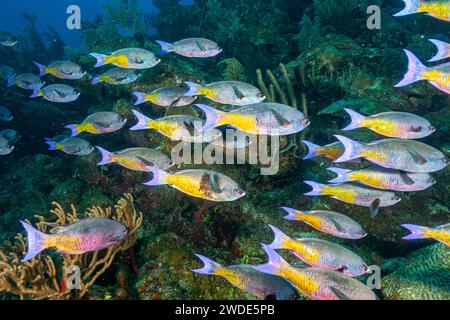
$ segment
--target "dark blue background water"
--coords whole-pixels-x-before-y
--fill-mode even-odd
[[[108,1],[102,0],[1,0],[1,5],[2,19],[0,19],[0,30],[8,31],[16,34],[22,31],[23,25],[22,12],[33,13],[38,17],[37,24],[39,30],[45,31],[48,25],[53,26],[59,33],[69,46],[78,46],[80,43],[81,32],[76,30],[68,30],[66,27],[66,21],[68,16],[66,13],[67,7],[74,4],[80,6],[83,20],[91,20],[103,13],[102,5],[109,3],[117,3],[118,1],[112,0]],[[151,0],[141,0],[142,13],[153,13],[158,11],[153,5]],[[182,3],[189,4],[193,0],[183,0]]]

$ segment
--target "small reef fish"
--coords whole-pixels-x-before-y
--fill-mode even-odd
[[[280,249],[290,250],[296,257],[312,267],[328,270],[340,272],[347,276],[354,277],[360,276],[368,272],[368,267],[359,256],[348,249],[328,241],[313,238],[293,239],[284,234],[281,230],[271,225],[269,225],[275,235],[273,243],[269,245],[270,248],[275,250]]]
[[[0,106],[0,120],[2,121],[6,121],[8,122],[12,120],[13,119],[13,115],[12,114],[6,107]]]
[[[253,295],[260,299],[269,299],[276,298],[276,300],[294,300],[298,296],[295,289],[284,279],[280,277],[256,271],[251,265],[243,265],[223,266],[202,255],[196,254],[196,256],[204,263],[204,268],[192,270],[192,271],[199,274],[220,276],[224,278],[237,288]]]
[[[99,134],[110,133],[115,132],[123,128],[128,119],[115,112],[98,112],[87,117],[82,123],[78,124],[72,124],[64,127],[71,130],[71,136],[74,137],[78,135],[83,132],[87,132],[93,134]]]
[[[204,96],[211,100],[222,104],[226,104],[238,106],[243,106],[260,103],[266,98],[260,90],[253,85],[237,81],[223,81],[205,85],[201,85],[190,82],[184,82],[189,87],[189,91],[185,93],[185,96]]]
[[[139,48],[127,48],[116,51],[109,55],[107,55],[96,53],[90,53],[90,55],[97,59],[97,63],[94,67],[99,67],[108,64],[112,64],[118,67],[129,69],[148,69],[154,67],[162,61],[158,58],[151,52],[147,50]]]
[[[429,121],[419,116],[410,113],[400,112],[386,112],[366,117],[350,109],[344,108],[344,110],[351,116],[351,124],[341,130],[348,131],[360,128],[367,128],[381,135],[394,138],[409,139],[418,139],[426,137],[430,135],[437,130],[431,125]]]
[[[203,133],[202,130],[203,121],[199,118],[188,115],[179,115],[169,116],[154,120],[144,115],[137,111],[132,110],[138,120],[138,124],[129,129],[132,131],[145,130],[155,130],[174,141],[179,141],[197,143],[209,143],[216,140],[221,136],[221,132],[218,130],[210,130]]]
[[[19,142],[20,137],[17,131],[12,129],[6,129],[0,132],[0,138],[6,139],[10,144],[13,144]]]
[[[27,233],[28,250],[22,262],[30,260],[44,250],[50,248],[55,248],[59,253],[73,255],[78,255],[88,252],[92,252],[101,250],[119,243],[124,240],[128,232],[127,227],[121,223],[114,220],[102,218],[89,218],[77,221],[69,225],[61,226],[57,227],[54,234],[46,234],[41,232],[25,222],[20,221]]]
[[[174,43],[168,43],[160,40],[156,41],[162,48],[160,55],[166,54],[170,52],[175,52],[180,55],[185,57],[196,58],[205,58],[212,57],[216,56],[222,52],[222,49],[218,45],[218,44],[210,40],[202,38],[191,38],[178,41]]]
[[[297,268],[290,265],[274,250],[264,244],[262,248],[266,251],[269,260],[267,264],[253,267],[258,271],[279,276],[284,278],[292,284],[302,293],[306,296],[314,300],[376,300],[377,296],[367,286],[355,279],[338,272],[315,268]]]
[[[158,106],[165,107],[181,107],[189,105],[196,101],[197,97],[185,97],[186,89],[179,87],[164,87],[156,90],[149,94],[138,92],[133,92],[133,94],[137,99],[135,106],[148,102],[152,103]]]
[[[366,237],[367,233],[358,222],[343,214],[337,212],[321,210],[305,211],[300,211],[285,207],[281,208],[289,214],[283,219],[294,221],[302,221],[314,228],[320,231],[334,236],[339,238],[357,240]]]
[[[34,90],[35,85],[36,86],[40,88],[44,86],[45,82],[41,81],[41,78],[37,75],[30,73],[25,73],[14,76],[14,74],[6,74],[7,86],[10,87],[14,86],[14,85],[20,88],[28,90]]]
[[[74,88],[70,86],[62,84],[55,84],[51,85],[41,88],[37,85],[33,84],[33,93],[30,98],[42,97],[47,100],[51,102],[60,103],[67,103],[75,101],[78,99],[81,93]]]
[[[126,69],[118,67],[111,69],[100,75],[93,76],[92,84],[95,85],[101,83],[106,83],[114,85],[120,85],[132,83],[138,79],[140,75],[133,69]]]
[[[58,136],[57,138],[52,139],[46,138],[46,143],[50,146],[49,150],[53,151],[56,150],[60,150],[68,154],[78,156],[85,156],[90,154],[94,151],[94,147],[87,141],[79,138],[66,137],[62,136]]]
[[[446,21],[450,21],[450,8],[448,0],[402,0],[405,4],[405,8],[401,11],[393,15],[396,16],[402,16],[419,13],[424,13],[435,18]]]
[[[405,228],[411,231],[411,234],[402,239],[408,240],[423,239],[434,239],[450,247],[450,223],[434,228],[430,228],[411,224],[407,224],[401,225]]]
[[[344,136],[336,135],[335,137],[339,139],[343,144],[345,148],[345,153],[334,162],[339,163],[344,162],[360,158],[364,158],[376,164],[386,168],[419,173],[429,173],[438,171],[447,167],[449,160],[442,152],[432,147],[420,142],[414,140],[392,139],[381,140],[366,144],[354,141]]]
[[[162,170],[167,170],[171,168],[174,163],[168,156],[157,150],[146,148],[132,148],[112,153],[98,146],[96,148],[99,150],[102,156],[102,160],[97,164],[101,166],[114,163],[121,165],[121,166],[134,171],[151,172],[148,168],[150,166],[154,166]]]
[[[381,190],[373,189],[351,183],[326,185],[311,181],[305,181],[305,183],[311,186],[313,190],[304,194],[308,196],[330,196],[334,199],[342,201],[350,204],[361,205],[359,206],[369,207],[373,218],[377,216],[380,207],[384,207],[393,206],[402,200],[392,192]]]
[[[252,138],[250,135],[235,129],[225,126],[218,129],[223,134],[219,138],[211,143],[213,145],[219,148],[234,152],[235,150],[244,149],[252,144]]]
[[[354,171],[341,168],[328,168],[327,170],[336,173],[338,177],[328,181],[330,183],[336,184],[355,181],[359,182],[371,187],[386,190],[409,192],[426,190],[436,183],[435,179],[427,173],[410,173],[398,170],[388,169],[378,166],[371,166],[373,167]]]
[[[344,146],[339,142],[335,142],[331,144],[326,145],[322,147],[308,141],[304,140],[303,142],[308,148],[308,153],[303,159],[305,160],[317,157],[322,155],[334,161],[341,157],[344,152]]]
[[[450,95],[450,63],[429,67],[423,65],[421,61],[410,51],[405,49],[404,51],[408,58],[408,70],[406,74],[402,80],[394,86],[397,87],[403,87],[416,82],[423,80],[427,81],[438,89]]]
[[[11,47],[15,46],[18,42],[18,41],[17,37],[13,35],[8,32],[2,31],[0,31],[0,44],[3,46],[7,47]]]
[[[245,192],[240,187],[237,183],[230,178],[220,173],[206,170],[186,170],[170,173],[163,171],[155,167],[149,167],[149,168],[153,174],[153,179],[144,185],[151,186],[169,185],[175,189],[193,197],[199,198],[215,202],[229,202],[237,200],[245,196]]]
[[[13,151],[15,147],[12,145],[11,144],[9,140],[8,140],[4,137],[0,137],[0,155],[7,155],[13,152]]]
[[[60,79],[73,80],[78,80],[84,77],[86,74],[79,65],[70,61],[56,61],[47,66],[34,62],[34,63],[39,69],[41,77],[47,75],[45,74],[50,74]]]
[[[205,113],[207,120],[203,128],[204,132],[224,125],[228,125],[237,129],[243,132],[258,135],[281,136],[293,134],[297,133],[305,129],[311,122],[301,112],[289,106],[276,103],[261,103],[242,107],[229,112],[220,111],[207,105],[199,104],[195,105]]]
[[[436,39],[429,39],[429,41],[433,43],[437,48],[437,52],[435,56],[430,59],[429,62],[434,62],[450,58],[450,44]]]

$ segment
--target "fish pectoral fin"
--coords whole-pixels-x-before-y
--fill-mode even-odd
[[[191,137],[194,137],[195,135],[195,127],[192,121],[187,121],[185,122],[184,122],[186,130],[188,131]]]
[[[417,127],[410,127],[410,129],[408,131],[415,133],[420,133],[422,131],[423,127],[421,126]]]
[[[196,44],[198,48],[202,51],[207,51],[206,47],[205,47],[198,41],[196,41]]]
[[[271,110],[272,113],[278,122],[281,126],[285,127],[290,125],[290,122],[278,112],[274,110]]]
[[[62,70],[61,72],[62,74],[70,76],[73,75],[73,72],[69,71]]]
[[[94,122],[92,123],[96,126],[98,126],[102,127],[107,128],[111,127],[112,123],[110,122],[104,122],[96,121],[98,122]]]
[[[348,267],[346,265],[342,265],[340,266],[334,270],[334,271],[342,273],[346,270],[348,270]]]
[[[427,163],[428,162],[427,159],[420,154],[416,151],[407,146],[404,147],[411,156],[415,162],[420,164],[423,165]]]
[[[218,179],[218,175],[214,174],[210,174],[208,173],[202,177],[202,188],[206,190],[210,190],[214,192],[215,193],[222,193],[223,191],[220,187],[220,185]]]
[[[173,101],[172,102],[169,106],[169,107],[173,107],[175,106],[181,101],[182,97],[179,97],[177,98]]]
[[[136,57],[136,58],[133,59],[133,63],[138,64],[143,64],[144,62],[144,60],[142,59],[140,59]]]
[[[245,98],[245,96],[239,88],[235,86],[232,86],[234,92],[237,98],[241,100],[244,98]]]
[[[379,208],[381,201],[379,198],[375,198],[377,199],[374,199],[370,206],[371,216],[373,218],[374,218],[378,215],[379,209]]]
[[[59,97],[64,98],[66,96],[65,93],[59,90],[55,90],[55,91],[58,95]]]
[[[345,229],[336,221],[332,218],[330,218],[330,220],[338,231],[341,232],[345,232]]]
[[[409,177],[408,173],[404,172],[401,172],[400,175],[403,182],[408,185],[414,185],[415,183],[415,181]]]
[[[331,285],[330,289],[339,299],[340,300],[353,300],[350,297],[340,290],[339,289],[332,286]]]
[[[135,157],[142,162],[147,166],[151,166],[151,167],[155,166],[155,163],[141,157]]]

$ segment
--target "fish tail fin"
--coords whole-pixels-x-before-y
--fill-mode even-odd
[[[97,62],[95,66],[93,67],[100,67],[108,63],[106,61],[107,55],[96,53],[90,53],[91,56],[97,59]]]
[[[195,106],[201,109],[205,114],[206,118],[206,122],[203,127],[201,132],[206,132],[216,127],[217,127],[220,115],[224,112],[222,112],[204,104],[196,104]]]
[[[134,126],[129,129],[132,131],[145,130],[149,128],[149,125],[153,120],[150,118],[135,110],[132,110],[133,114],[135,115],[138,120],[138,123]]]
[[[450,48],[450,44],[447,43],[436,39],[429,39],[429,41],[433,43],[437,48],[437,53],[434,57],[427,61],[431,62],[434,62],[446,59]]]
[[[93,75],[92,85],[96,85],[102,82],[100,78],[100,75],[93,74],[92,77]]]
[[[145,183],[144,184],[144,185],[151,186],[156,186],[165,185],[165,179],[168,173],[160,169],[155,167],[150,166],[146,168],[149,169],[153,175],[153,179]]]
[[[223,266],[219,264],[206,257],[199,254],[195,254],[202,262],[204,264],[203,268],[191,270],[194,272],[199,274],[212,275],[216,274],[217,270]]]
[[[418,12],[418,9],[420,4],[420,0],[403,0],[403,1],[405,4],[405,8],[401,11],[393,15],[397,17],[399,16],[403,16],[413,14]]]
[[[400,82],[395,85],[395,87],[403,87],[418,81],[422,80],[422,76],[423,72],[428,68],[410,51],[405,49],[404,52],[406,53],[408,60],[408,70],[404,77]]]
[[[102,156],[102,160],[96,165],[101,166],[106,165],[112,163],[113,161],[112,157],[113,155],[114,154],[98,146],[96,147],[101,154]]]
[[[201,94],[201,90],[203,89],[203,86],[200,85],[192,82],[185,82],[185,84],[189,87],[189,91],[184,94],[184,96],[190,97],[191,96],[196,96]]]
[[[318,154],[318,148],[320,148],[321,147],[317,145],[308,141],[304,140],[303,142],[308,148],[308,154],[302,159],[305,160],[310,159],[316,157]]]
[[[81,131],[79,129],[78,125],[74,124],[70,124],[72,125],[68,125],[64,127],[70,130],[71,130],[71,137],[74,137],[81,133]]]
[[[49,150],[52,151],[57,150],[57,146],[56,148],[57,142],[49,138],[45,138],[46,142],[49,146]]]
[[[335,167],[331,167],[326,169],[337,174],[339,176],[335,178],[328,181],[330,183],[344,183],[350,181],[348,175],[351,171],[351,170],[340,168]]]
[[[361,127],[362,123],[362,120],[366,117],[353,110],[352,109],[344,108],[344,110],[348,113],[351,118],[351,123],[346,127],[342,129],[344,131],[348,131],[356,129]]]
[[[27,233],[28,249],[26,255],[21,262],[29,261],[37,255],[46,248],[45,242],[47,235],[41,232],[30,225],[23,221],[19,221],[25,229]]]
[[[287,220],[289,220],[296,221],[294,220],[299,220],[299,216],[300,218],[302,214],[304,214],[303,212],[296,210],[293,209],[288,207],[282,207],[280,208],[284,210],[289,214],[283,218]]]
[[[46,70],[47,67],[44,65],[40,64],[36,62],[33,63],[38,67],[40,74],[41,77],[47,74],[48,72]]]
[[[268,226],[272,229],[272,230],[275,236],[274,240],[269,246],[270,248],[275,250],[278,249],[284,249],[286,241],[292,240],[289,237],[280,230],[277,228],[271,225]]]
[[[5,78],[7,82],[6,86],[8,87],[12,87],[13,86],[15,82],[15,78],[14,75],[10,74],[6,74],[5,77]]]
[[[282,274],[283,268],[288,267],[289,267],[289,264],[273,249],[266,245],[262,245],[263,248],[268,256],[268,263],[258,266],[254,266],[253,268],[258,271],[266,273],[275,275],[279,275]]]
[[[310,192],[303,194],[309,196],[324,195],[323,192],[323,187],[326,185],[311,181],[305,181],[303,182],[309,185],[314,189]]]
[[[161,52],[160,50],[159,55],[163,55],[173,51],[172,47],[173,45],[173,44],[159,40],[156,40],[156,44],[157,42],[161,47]]]
[[[136,106],[142,104],[146,102],[145,97],[146,99],[146,93],[136,92],[131,93],[136,97],[137,100],[136,101],[134,105]]]
[[[32,86],[33,92],[31,96],[29,97],[31,98],[35,98],[41,96],[42,96],[42,94],[41,87],[37,84],[33,84]]]
[[[333,162],[340,163],[360,158],[361,150],[363,146],[362,144],[340,135],[335,135],[335,136],[344,146],[345,150],[341,157]]]
[[[409,240],[420,239],[424,239],[428,237],[424,235],[425,230],[429,230],[429,228],[411,224],[404,224],[401,226],[407,229],[411,232],[411,234],[402,238],[402,239]]]

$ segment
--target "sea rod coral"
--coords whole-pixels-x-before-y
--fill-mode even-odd
[[[113,208],[90,207],[84,214],[82,218],[109,218],[120,222],[128,227],[129,233],[123,242],[104,250],[80,255],[60,255],[61,259],[48,253],[43,253],[27,262],[21,262],[27,247],[27,240],[23,235],[17,234],[15,243],[6,243],[0,251],[0,291],[16,295],[23,299],[33,299],[37,300],[52,299],[62,300],[74,298],[80,299],[85,297],[98,278],[107,271],[112,264],[117,254],[126,250],[133,246],[136,241],[136,231],[141,226],[143,218],[142,213],[136,210],[133,197],[129,194],[125,194]],[[50,232],[52,227],[70,224],[81,218],[73,204],[70,212],[66,212],[59,203],[53,202],[54,208],[49,212],[55,217],[57,221],[48,221],[44,216],[35,216],[39,221],[35,226],[42,232]],[[67,270],[71,266],[76,266],[81,270],[80,289],[72,292],[66,285]]]

